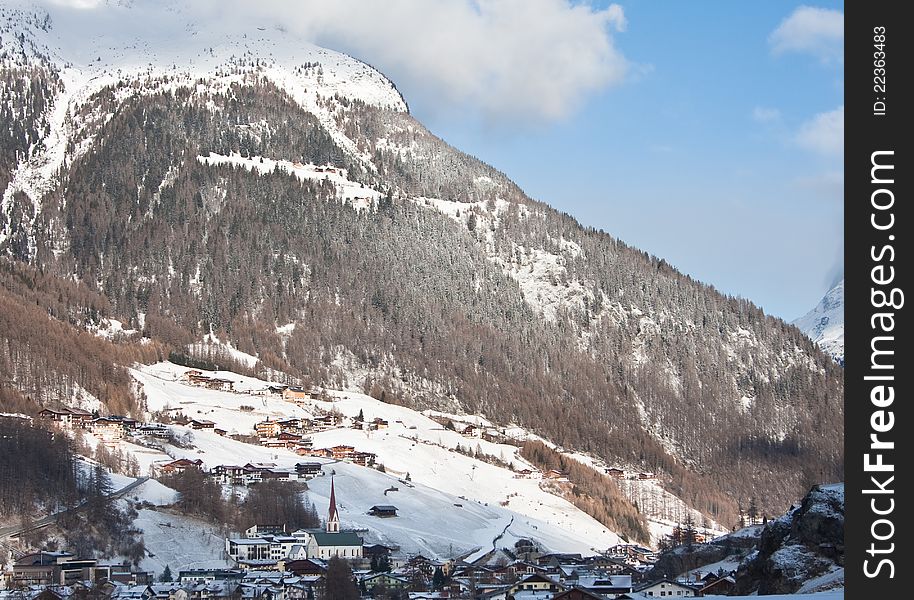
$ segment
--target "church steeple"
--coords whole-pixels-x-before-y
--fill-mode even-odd
[[[339,517],[336,505],[335,494],[335,490],[333,478],[331,476],[331,484],[330,501],[328,519],[326,525],[326,529],[328,533],[339,533],[340,524]]]

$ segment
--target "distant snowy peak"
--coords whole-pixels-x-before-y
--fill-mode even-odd
[[[814,309],[793,323],[839,363],[844,365],[844,281],[843,279],[831,289]]]

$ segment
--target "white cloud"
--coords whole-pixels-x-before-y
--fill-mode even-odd
[[[795,138],[797,144],[806,149],[827,157],[843,157],[844,145],[844,107],[843,105],[834,110],[818,114],[808,121],[802,124]]]
[[[613,43],[612,32],[625,30],[626,22],[623,9],[614,3],[603,10],[565,0],[388,0],[379,3],[354,0],[299,0],[291,12],[287,3],[268,0],[257,3],[258,9],[280,16],[285,26],[322,45],[368,59],[411,94],[414,90],[441,104],[478,111],[489,117],[546,120],[561,118],[573,112],[588,95],[623,80],[629,64]],[[251,11],[250,2],[231,3],[232,11]],[[225,2],[214,6],[225,12]]]
[[[769,37],[769,43],[775,55],[796,52],[812,54],[825,63],[843,61],[844,25],[844,16],[842,11],[805,6],[800,6],[786,18],[781,23]]]
[[[781,117],[781,114],[779,110],[775,108],[757,106],[753,110],[752,116],[756,121],[763,122],[772,122],[779,121]]]

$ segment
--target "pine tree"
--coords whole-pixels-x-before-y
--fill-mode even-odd
[[[325,578],[325,589],[324,600],[357,600],[359,597],[359,590],[353,579],[353,575],[348,562],[344,559],[334,556],[328,561],[327,572]]]
[[[436,567],[433,576],[433,580],[432,584],[433,586],[433,590],[437,591],[441,589],[446,581],[445,576],[440,567]]]
[[[171,570],[169,565],[166,565],[160,577],[160,582],[172,582],[173,578]]]

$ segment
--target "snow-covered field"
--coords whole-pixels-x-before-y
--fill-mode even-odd
[[[208,419],[230,432],[252,433],[254,424],[267,418],[290,416],[308,417],[331,409],[353,418],[361,411],[368,422],[377,416],[388,420],[389,428],[369,432],[344,427],[313,434],[314,448],[345,444],[376,454],[388,473],[347,463],[329,463],[324,472],[335,471],[340,514],[346,526],[365,530],[366,539],[400,544],[404,551],[449,556],[479,547],[492,547],[492,540],[510,525],[499,543],[506,546],[523,537],[533,538],[552,551],[589,553],[617,544],[621,538],[565,500],[541,489],[541,477],[521,477],[512,471],[451,451],[458,446],[479,450],[521,467],[528,465],[517,456],[517,447],[465,436],[449,430],[427,416],[407,408],[385,404],[363,394],[326,390],[331,401],[313,401],[305,408],[284,401],[277,396],[254,396],[248,392],[264,389],[266,382],[228,372],[214,373],[218,377],[233,380],[239,393],[215,391],[185,384],[179,378],[188,369],[166,362],[131,371],[143,388],[149,411],[179,408],[189,417]],[[269,462],[288,467],[304,459],[287,450],[248,445],[213,433],[174,426],[175,430],[193,436],[193,449],[166,448],[173,457],[201,458],[207,467],[252,462]],[[310,497],[323,515],[329,500],[329,476],[309,481]],[[149,464],[170,460],[170,456],[126,442],[123,447],[136,455],[145,473]],[[401,510],[399,518],[379,519],[365,514],[374,504],[393,504]],[[254,411],[239,411],[241,405],[254,406]],[[385,495],[385,489],[399,488]],[[409,473],[411,482],[402,481]]]
[[[140,564],[140,569],[161,574],[167,564],[175,575],[180,569],[190,569],[217,568],[230,566],[230,562],[223,558],[224,542],[224,534],[221,528],[197,519],[170,514],[166,512],[147,509],[138,510],[139,516],[134,522],[137,527],[143,531],[143,537],[147,550],[147,556]]]

